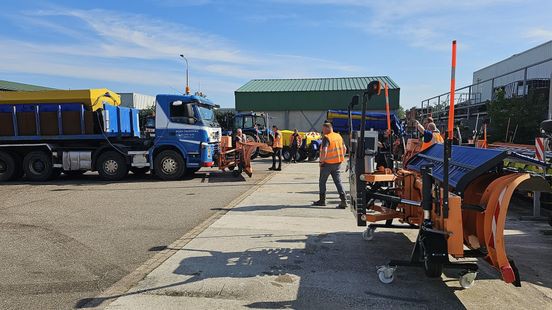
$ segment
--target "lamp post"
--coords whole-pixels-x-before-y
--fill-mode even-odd
[[[190,92],[189,83],[189,76],[188,69],[189,67],[187,58],[182,54],[180,54],[180,57],[183,58],[186,64],[186,91],[185,91],[188,96]]]

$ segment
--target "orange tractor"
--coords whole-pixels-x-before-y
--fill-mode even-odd
[[[474,283],[479,267],[473,262],[451,262],[451,258],[456,259],[472,257],[481,258],[497,269],[505,282],[520,286],[520,276],[513,260],[507,256],[504,241],[504,227],[510,200],[515,190],[548,192],[551,188],[541,175],[509,171],[503,164],[505,160],[546,167],[545,163],[510,151],[459,146],[453,146],[449,135],[452,129],[450,121],[444,144],[435,144],[419,153],[419,143],[408,141],[402,165],[395,161],[395,167],[376,166],[374,158],[378,152],[377,133],[365,129],[361,120],[360,132],[350,132],[351,146],[351,155],[349,160],[351,205],[358,226],[366,226],[370,222],[363,236],[366,240],[372,240],[376,228],[382,227],[419,230],[409,261],[391,260],[376,270],[381,283],[391,283],[394,279],[394,272],[398,266],[421,266],[428,277],[440,277],[444,268],[460,269],[460,285],[466,289]],[[379,95],[381,87],[378,81],[369,84],[361,107],[364,113],[371,97]],[[358,97],[352,101],[350,108],[359,102]],[[453,109],[448,116],[454,118]]]

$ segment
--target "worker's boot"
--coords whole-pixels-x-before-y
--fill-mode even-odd
[[[326,195],[324,194],[320,194],[319,199],[319,200],[312,203],[313,206],[326,206],[326,202],[325,201]]]
[[[347,208],[348,204],[347,203],[346,197],[343,193],[341,196],[340,194],[340,200],[341,200],[338,206],[336,207],[339,209],[343,209]]]

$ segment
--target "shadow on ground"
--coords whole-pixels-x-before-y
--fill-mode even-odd
[[[379,282],[374,267],[383,264],[390,258],[405,259],[412,244],[404,234],[381,231],[379,238],[368,244],[356,233],[343,232],[302,236],[279,236],[267,235],[261,237],[269,239],[277,245],[273,248],[254,248],[241,252],[206,251],[198,249],[185,249],[192,256],[182,260],[173,273],[184,280],[135,291],[120,295],[101,298],[83,299],[76,304],[78,308],[99,306],[107,300],[138,294],[246,300],[263,300],[258,302],[250,302],[246,306],[251,308],[270,309],[290,308],[303,309],[353,309],[373,307],[384,308],[432,308],[463,309],[464,307],[454,294],[454,289],[449,287],[439,279],[419,279],[424,276],[422,270],[406,269],[397,274],[396,284],[386,285]],[[293,294],[294,298],[282,300],[279,290],[291,285],[299,289]],[[225,281],[227,289],[214,291],[207,289],[209,282],[215,279]],[[240,289],[238,285],[232,285],[236,279],[241,279],[238,283],[250,283]],[[269,285],[259,285],[259,281]],[[255,296],[271,296],[261,298]]]

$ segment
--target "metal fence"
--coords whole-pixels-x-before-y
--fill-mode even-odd
[[[474,84],[456,89],[455,103],[455,119],[468,119],[472,116],[477,115],[482,116],[486,115],[485,104],[495,99],[498,90],[504,91],[505,97],[509,98],[525,96],[533,89],[546,88],[550,88],[552,77],[552,58],[550,58],[520,69],[503,74],[498,75],[490,79],[478,81]],[[449,97],[451,93],[447,92],[421,101],[421,116],[425,117],[430,114],[434,117],[444,117],[448,115]],[[549,119],[551,112],[549,110]]]

